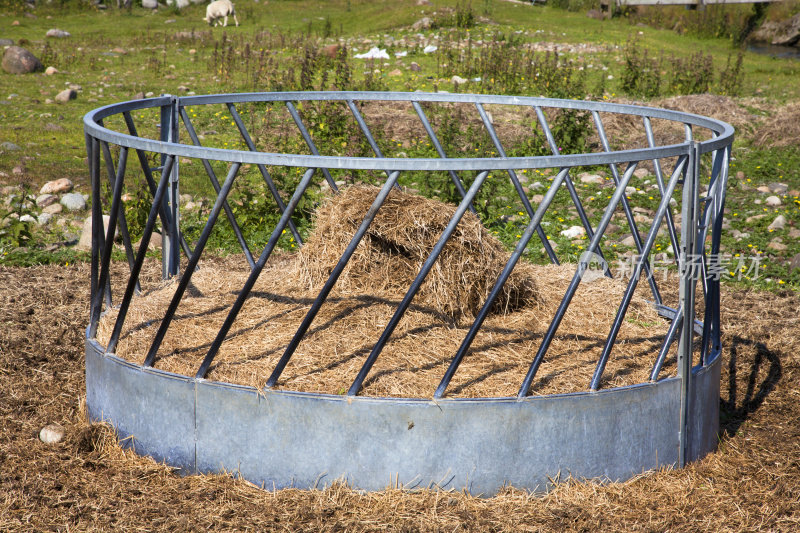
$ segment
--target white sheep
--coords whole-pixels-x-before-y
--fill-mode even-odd
[[[219,24],[218,19],[224,18],[223,26],[227,27],[228,16],[232,15],[237,27],[239,25],[236,16],[233,3],[229,0],[216,0],[207,5],[206,16],[203,20],[209,24],[215,26]]]

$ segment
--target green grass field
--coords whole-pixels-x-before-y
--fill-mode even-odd
[[[494,0],[466,3],[441,0],[418,6],[416,0],[386,1],[272,1],[268,3],[241,0],[236,4],[240,27],[209,27],[202,21],[205,5],[192,5],[180,11],[169,7],[153,12],[135,6],[130,10],[99,10],[80,2],[61,2],[29,10],[13,3],[0,8],[0,38],[10,38],[59,71],[55,74],[0,75],[0,141],[17,144],[21,151],[0,151],[0,183],[9,195],[18,184],[28,184],[33,194],[48,180],[70,177],[79,193],[90,192],[81,117],[91,109],[143,95],[200,94],[303,89],[436,90],[655,102],[660,98],[699,91],[719,94],[752,118],[738,126],[728,198],[729,229],[722,241],[726,252],[736,259],[757,257],[759,273],[741,277],[738,282],[776,289],[800,286],[800,269],[790,270],[790,260],[800,252],[800,239],[789,236],[800,227],[800,142],[781,147],[754,144],[761,125],[784,111],[784,105],[800,100],[800,62],[742,53],[740,69],[735,69],[739,51],[728,38],[713,38],[632,24],[630,19],[594,20],[582,12]],[[23,237],[7,230],[0,239],[0,261],[12,264],[84,260],[86,256],[63,244],[74,242],[85,214],[55,225],[18,227]],[[512,244],[520,226],[514,219],[517,208],[503,201],[509,186],[499,184],[482,203],[482,216],[501,239]],[[191,109],[192,118],[208,146],[240,147],[242,143],[228,117],[216,109]],[[277,113],[262,119],[265,108],[242,109],[243,120],[261,134],[259,149],[302,150],[299,136],[271,139],[269,134],[286,118]],[[364,146],[347,145],[347,129],[321,113],[314,122],[321,147],[349,155],[362,154]],[[272,216],[253,209],[252,200],[265,192],[256,168],[249,169],[232,195],[242,218]],[[565,46],[556,62],[547,63],[542,52],[540,69],[552,75],[547,85],[525,77],[524,64],[536,42],[544,47]],[[181,192],[208,198],[211,190],[197,164],[194,173],[187,165]],[[442,191],[442,180],[411,175],[402,184],[449,200],[453,191]],[[351,56],[376,46],[409,55],[380,64],[368,64]],[[757,187],[776,182],[787,185],[780,208],[765,207]],[[402,151],[413,157],[434,154],[430,144],[396,147],[392,138],[379,139],[388,155]],[[493,148],[485,135],[463,136],[461,141],[470,152],[489,154]],[[221,230],[212,237],[212,248],[222,252],[236,250],[232,235]],[[78,98],[64,105],[51,102],[59,92],[70,86],[78,88]],[[566,201],[551,212],[555,224],[572,224]],[[141,113],[142,134],[154,135],[157,116]],[[35,206],[11,202],[3,214],[37,213]],[[187,215],[184,230],[199,232],[203,211]],[[475,45],[475,57],[457,60],[459,42]],[[556,243],[578,257],[581,245],[555,236]],[[321,51],[336,42],[345,47],[344,55],[328,58]],[[788,220],[784,230],[770,231],[766,228],[779,213]],[[436,36],[439,52],[425,55],[420,44]],[[130,219],[141,220],[142,201],[127,204]],[[50,27],[68,31],[72,36],[63,39],[44,37]],[[431,17],[433,28],[417,31],[410,26],[423,17]],[[452,75],[479,79],[454,88]],[[476,56],[489,48],[496,54],[481,63]],[[289,184],[298,177],[279,173],[277,180]],[[508,150],[526,154],[525,144]],[[251,236],[259,243],[267,234]],[[420,70],[407,68],[413,60]]]

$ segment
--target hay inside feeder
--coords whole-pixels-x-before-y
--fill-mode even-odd
[[[453,206],[396,191],[391,193],[282,375],[278,389],[339,394],[347,390],[454,211]],[[471,325],[471,318],[480,307],[510,255],[472,214],[466,214],[366,379],[363,396],[430,397]],[[275,256],[266,266],[210,368],[207,378],[262,388],[377,193],[376,188],[351,187],[330,200],[317,211],[315,228],[301,252]],[[534,265],[521,260],[507,283],[500,301],[482,327],[448,389],[448,397],[514,397],[575,271],[575,265]],[[591,276],[584,279],[569,308],[533,384],[533,395],[586,391],[625,287],[625,280]],[[160,348],[155,367],[193,377],[250,271],[241,255],[202,261]],[[651,305],[646,282],[640,282],[604,374],[604,388],[646,382],[667,325]],[[172,279],[132,301],[116,355],[135,362],[142,362],[177,285]],[[114,309],[102,318],[97,337],[105,345],[117,317]],[[669,375],[673,364],[670,360],[660,376]]]

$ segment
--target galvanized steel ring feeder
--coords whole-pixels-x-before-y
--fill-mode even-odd
[[[679,467],[716,449],[721,357],[719,251],[733,129],[723,122],[687,113],[629,105],[543,98],[456,94],[345,92],[287,92],[151,98],[110,105],[92,111],[83,118],[92,184],[93,233],[90,318],[86,334],[87,407],[91,418],[110,422],[123,440],[137,451],[190,473],[228,471],[267,488],[320,486],[341,478],[356,489],[379,490],[389,485],[465,489],[475,494],[493,494],[506,485],[545,491],[553,479],[569,475],[582,479],[624,480],[643,471],[667,465]],[[455,212],[372,344],[346,392],[331,394],[288,390],[275,386],[312,325],[373,220],[404,174],[446,172],[460,197]],[[463,217],[493,171],[511,182],[523,215],[517,242],[455,352],[446,355],[438,387],[417,398],[362,395],[365,380]],[[262,388],[205,379],[222,344],[237,342],[230,332],[286,230],[302,242],[292,216],[318,175],[336,192],[334,173],[379,175],[375,198],[337,264],[315,298],[303,307],[303,315]],[[519,374],[517,395],[473,398],[452,397],[447,390],[503,288],[533,241],[554,264],[561,259],[545,228],[547,211],[559,191],[566,195],[586,234],[586,253],[581,255],[559,304],[528,357],[527,372]],[[548,350],[589,266],[589,258],[602,257],[609,244],[605,234],[615,215],[628,224],[637,256],[601,351],[586,391],[533,396],[538,369],[546,367]],[[158,369],[159,348],[175,319],[217,221],[229,220],[249,273],[191,376]],[[665,327],[659,338],[660,348],[647,355],[650,380],[619,387],[603,388],[603,374],[641,278]],[[172,280],[172,296],[163,316],[152,316],[154,334],[136,362],[117,356],[117,351],[129,307],[147,289],[141,275],[149,243],[157,224],[162,232],[162,278]],[[244,165],[259,169],[279,215],[260,254],[253,254],[227,198]],[[372,152],[371,158],[321,154],[301,108],[322,102],[342,106]],[[433,158],[385,157],[366,109],[375,104],[393,109],[404,106],[435,151]],[[307,147],[306,154],[260,152],[238,110],[282,106]],[[437,106],[463,106],[492,143],[492,157],[453,157],[454,147],[442,142],[429,116]],[[199,235],[192,244],[182,230],[179,186],[185,159],[201,164],[217,195]],[[527,112],[550,155],[508,157],[493,116],[512,117]],[[565,154],[546,117],[570,109],[590,116],[597,147],[594,152]],[[243,149],[204,147],[187,110],[201,105],[223,110],[235,126]],[[656,207],[645,235],[639,233],[628,189],[638,166],[649,166]],[[133,244],[125,209],[128,166],[144,177],[147,215],[138,247]],[[654,241],[665,228],[679,281],[668,298],[653,271]],[[605,168],[610,178],[599,208],[590,211],[573,179],[580,168]],[[637,148],[614,150],[602,118],[624,117],[643,140]],[[532,203],[519,172],[549,169],[550,179],[538,204]],[[280,190],[268,168],[300,169],[295,190]],[[160,124],[151,138],[137,130],[137,118],[149,110]],[[117,231],[128,260],[124,275],[111,265]],[[656,123],[680,127],[680,138],[659,144]],[[98,324],[113,310],[114,321],[106,342],[98,341]],[[674,359],[674,376],[661,376],[666,359]],[[225,179],[218,179],[214,166],[227,168]],[[602,273],[614,275],[606,262]]]

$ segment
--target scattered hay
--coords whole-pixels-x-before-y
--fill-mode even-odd
[[[791,103],[776,111],[774,115],[758,127],[754,135],[754,141],[756,146],[761,147],[779,147],[796,146],[800,141],[800,103]]]
[[[10,531],[71,530],[131,530],[166,531],[199,529],[325,531],[338,527],[350,531],[484,531],[636,529],[648,530],[797,531],[800,520],[800,407],[797,384],[800,380],[800,299],[796,292],[755,292],[724,284],[722,295],[723,348],[720,451],[684,468],[649,472],[623,483],[589,483],[562,479],[550,495],[538,496],[511,487],[488,499],[457,492],[390,489],[365,493],[336,483],[326,489],[264,491],[233,475],[182,476],[155,460],[118,450],[113,431],[105,424],[88,428],[77,401],[85,393],[83,337],[88,317],[90,264],[78,262],[67,267],[54,265],[23,268],[0,266],[0,318],[6,326],[0,329],[0,390],[6,392],[0,404],[0,424],[4,431],[0,444],[0,478],[4,496],[0,501],[0,529]],[[67,429],[67,438],[58,445],[46,446],[35,437],[43,425],[56,421]],[[147,258],[145,286],[152,286],[161,274],[160,262]],[[114,263],[114,279],[121,279],[128,265]],[[207,261],[203,269],[224,268],[225,264]]]
[[[709,117],[726,122],[738,130],[745,129],[750,129],[757,116],[753,114],[732,97],[712,94],[698,94],[694,95],[683,95],[654,100],[649,105]]]
[[[278,386],[291,390],[339,394],[348,389],[452,215],[454,206],[393,190],[362,242],[287,367]],[[430,397],[510,254],[468,213],[458,226],[420,292],[393,333],[364,384],[365,396]],[[285,350],[375,196],[375,187],[350,187],[325,203],[318,211],[315,229],[300,253],[275,257],[265,268],[210,369],[208,379],[262,387]],[[495,312],[484,322],[448,391],[452,397],[514,396],[573,276],[576,265],[534,265],[520,261]],[[625,287],[625,281],[594,274],[583,282],[561,324],[534,385],[534,394],[548,394],[587,390]],[[222,260],[205,261],[195,274],[159,351],[158,369],[194,376],[250,271],[242,257],[235,256]],[[668,325],[648,302],[647,283],[640,284],[605,373],[605,388],[647,381],[657,348]],[[139,363],[148,350],[178,282],[164,282],[132,303],[116,354]],[[102,319],[97,338],[105,345],[117,317],[114,309]]]
[[[401,300],[392,290],[354,291],[334,289],[289,363],[279,383],[279,389],[340,394],[348,389]],[[298,288],[296,274],[300,260],[296,254],[266,266],[209,371],[208,379],[242,384],[262,388],[318,293],[314,289]],[[447,392],[452,397],[515,396],[576,267],[572,265],[528,265],[530,274],[545,284],[536,303],[509,313],[489,315]],[[430,397],[471,325],[471,321],[458,322],[423,304],[412,304],[383,350],[364,385],[364,396]],[[587,390],[599,355],[615,314],[623,290],[625,281],[601,277],[582,284],[566,314],[534,384],[535,395]],[[160,349],[156,368],[194,376],[249,271],[242,257],[202,264],[192,279],[193,289],[186,294]],[[643,296],[644,283],[629,311],[605,375],[604,388],[645,382],[667,325]],[[171,282],[133,300],[116,355],[140,363],[149,348],[162,317],[177,284]],[[105,345],[117,317],[114,310],[102,319],[97,338]]]
[[[434,248],[456,210],[455,206],[393,189],[388,195],[338,281],[340,289],[364,294],[387,291],[402,297]],[[472,316],[480,310],[509,257],[502,244],[489,233],[474,214],[466,212],[421,287],[417,301],[451,317]],[[317,210],[313,232],[299,254],[299,275],[309,289],[319,289],[325,283],[352,239],[379,191],[375,186],[352,186],[332,197]],[[515,270],[505,284],[494,309],[506,312],[529,304],[536,298],[535,282],[524,267]]]

